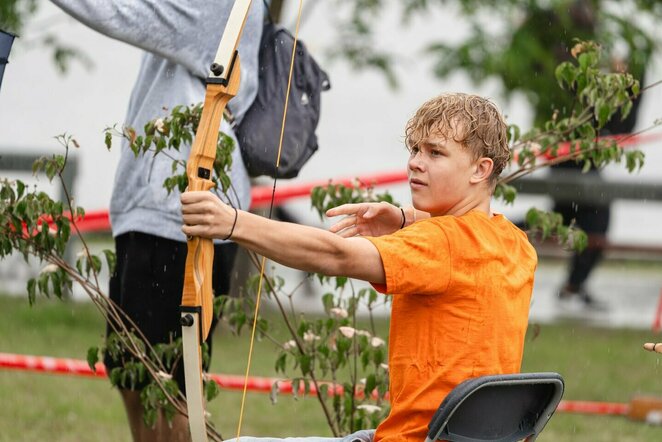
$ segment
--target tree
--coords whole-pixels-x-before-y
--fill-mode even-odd
[[[569,52],[574,38],[597,41],[602,45],[608,60],[619,51],[626,52],[619,57],[629,59],[629,72],[640,79],[647,61],[659,43],[652,34],[652,29],[640,28],[639,23],[656,23],[662,16],[662,2],[654,0],[454,0],[400,0],[396,2],[385,0],[336,0],[338,18],[343,23],[333,45],[333,52],[360,69],[375,69],[384,73],[393,85],[398,79],[393,67],[395,55],[375,42],[375,27],[389,8],[399,7],[404,29],[413,20],[437,11],[457,12],[468,29],[468,35],[459,42],[452,44],[442,30],[440,40],[423,48],[423,55],[434,61],[434,74],[442,79],[459,70],[466,72],[474,81],[481,82],[489,78],[498,78],[506,96],[521,90],[535,107],[540,100],[546,101],[545,96],[556,65],[561,61],[569,59]]]
[[[43,23],[40,30],[31,35],[24,36],[22,44],[27,48],[36,47],[46,47],[51,51],[52,61],[61,74],[65,74],[73,61],[77,61],[83,64],[87,68],[93,67],[93,62],[86,54],[76,47],[63,44],[55,33],[49,30],[50,23]],[[27,25],[38,11],[39,3],[37,0],[0,0],[0,29],[11,32],[14,34],[21,36]]]

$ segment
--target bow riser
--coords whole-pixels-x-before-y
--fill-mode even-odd
[[[187,240],[188,249],[187,253],[181,309],[182,339],[189,425],[193,442],[207,442],[205,410],[203,393],[201,345],[209,334],[213,316],[212,272],[214,255],[213,240],[197,237],[192,237]],[[215,185],[211,179],[217,148],[220,125],[226,105],[236,94],[239,88],[240,76],[240,66],[239,57],[235,54],[227,84],[220,84],[212,81],[208,83],[200,121],[187,163],[188,191],[208,191]]]
[[[195,191],[204,191],[212,189],[214,185],[211,176],[216,155],[220,124],[226,106],[230,99],[234,97],[239,87],[240,71],[239,57],[236,57],[231,75],[227,86],[216,84],[208,84],[200,122],[196,134],[187,166],[188,184],[188,190]],[[212,269],[214,254],[213,241],[205,238],[193,237],[188,240],[188,245],[182,301],[182,307],[202,307],[202,313],[200,323],[200,339],[202,343],[207,337],[211,326],[213,315]]]

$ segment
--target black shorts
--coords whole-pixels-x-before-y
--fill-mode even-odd
[[[115,238],[117,260],[115,271],[111,276],[109,286],[109,296],[134,322],[151,344],[169,343],[181,336],[180,311],[187,247],[186,243],[175,241],[137,232],[129,232]],[[237,250],[235,242],[221,245],[215,245],[212,284],[215,296],[229,293],[231,272]],[[184,374],[181,361],[174,374],[174,379],[178,382],[180,389],[184,392]],[[122,366],[122,360],[114,360],[106,354],[104,362],[109,373],[112,368]],[[210,332],[206,341],[211,352],[212,333],[219,318],[214,318]],[[137,383],[133,388],[140,391],[147,382]],[[107,335],[111,330],[107,324]],[[127,357],[123,355],[122,359],[127,362]]]

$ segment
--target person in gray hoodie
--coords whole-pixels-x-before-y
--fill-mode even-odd
[[[124,139],[110,205],[110,217],[117,255],[116,269],[110,280],[109,295],[133,320],[152,343],[170,342],[180,335],[179,312],[187,247],[181,228],[180,198],[178,192],[167,193],[163,186],[164,179],[171,174],[172,159],[162,155],[135,156]],[[147,121],[165,116],[168,110],[178,105],[188,105],[204,101],[205,82],[233,3],[226,0],[51,0],[56,5],[82,23],[103,34],[144,50],[139,73],[130,97],[125,124],[135,129],[140,136]],[[239,45],[241,61],[241,83],[238,95],[228,103],[236,121],[240,121],[256,96],[258,85],[258,54],[264,15],[263,1],[254,0]],[[188,423],[184,416],[176,416],[171,426],[162,418],[153,429],[144,426],[139,395],[142,384],[120,389],[134,440],[189,440]],[[235,192],[230,201],[237,208],[248,209],[250,202],[250,184],[234,134],[227,122],[223,121],[220,130],[235,139],[231,177]],[[213,284],[216,294],[228,293],[230,274],[236,251],[236,243],[219,243],[215,248]],[[107,356],[105,362],[109,370],[125,363],[127,359],[113,360]],[[190,146],[178,153],[180,159],[188,159]],[[183,374],[176,372],[175,377],[184,391]]]

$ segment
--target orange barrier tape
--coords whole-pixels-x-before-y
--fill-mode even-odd
[[[561,412],[604,415],[621,415],[625,416],[628,415],[630,409],[630,405],[626,403],[600,402],[590,401],[571,401],[563,400],[556,409]]]
[[[0,368],[24,371],[65,375],[103,378],[107,377],[106,367],[100,362],[95,365],[95,370],[92,370],[86,361],[76,359],[4,353],[0,353]],[[262,392],[271,392],[274,384],[278,382],[278,392],[290,394],[294,391],[291,381],[268,377],[249,377],[248,390]],[[222,388],[232,390],[242,390],[244,385],[244,376],[236,375],[208,374],[207,376]],[[317,395],[317,390],[312,386],[309,391],[311,395]],[[303,385],[298,390],[299,395],[305,392]],[[340,385],[334,391],[339,393],[343,391]],[[330,388],[329,395],[333,394]]]
[[[89,366],[86,361],[74,359],[4,353],[0,353],[0,368],[45,373],[103,378],[107,376],[103,363],[97,363],[94,372]],[[627,416],[630,410],[630,405],[626,403],[587,401],[573,401],[563,400],[556,409],[561,412],[573,413],[607,415],[618,415]],[[248,379],[247,389],[254,392],[271,393],[274,383],[278,383],[278,393],[292,394],[293,386],[290,381],[269,377],[257,377],[253,376]],[[244,376],[221,374],[209,374],[208,378],[214,381],[222,388],[230,390],[242,390],[244,386]],[[340,394],[344,389],[338,384],[335,389],[329,388],[329,395]],[[311,385],[308,395],[317,395],[317,390]],[[302,383],[297,394],[305,394],[304,388]],[[361,397],[363,392],[358,392],[357,396]]]

